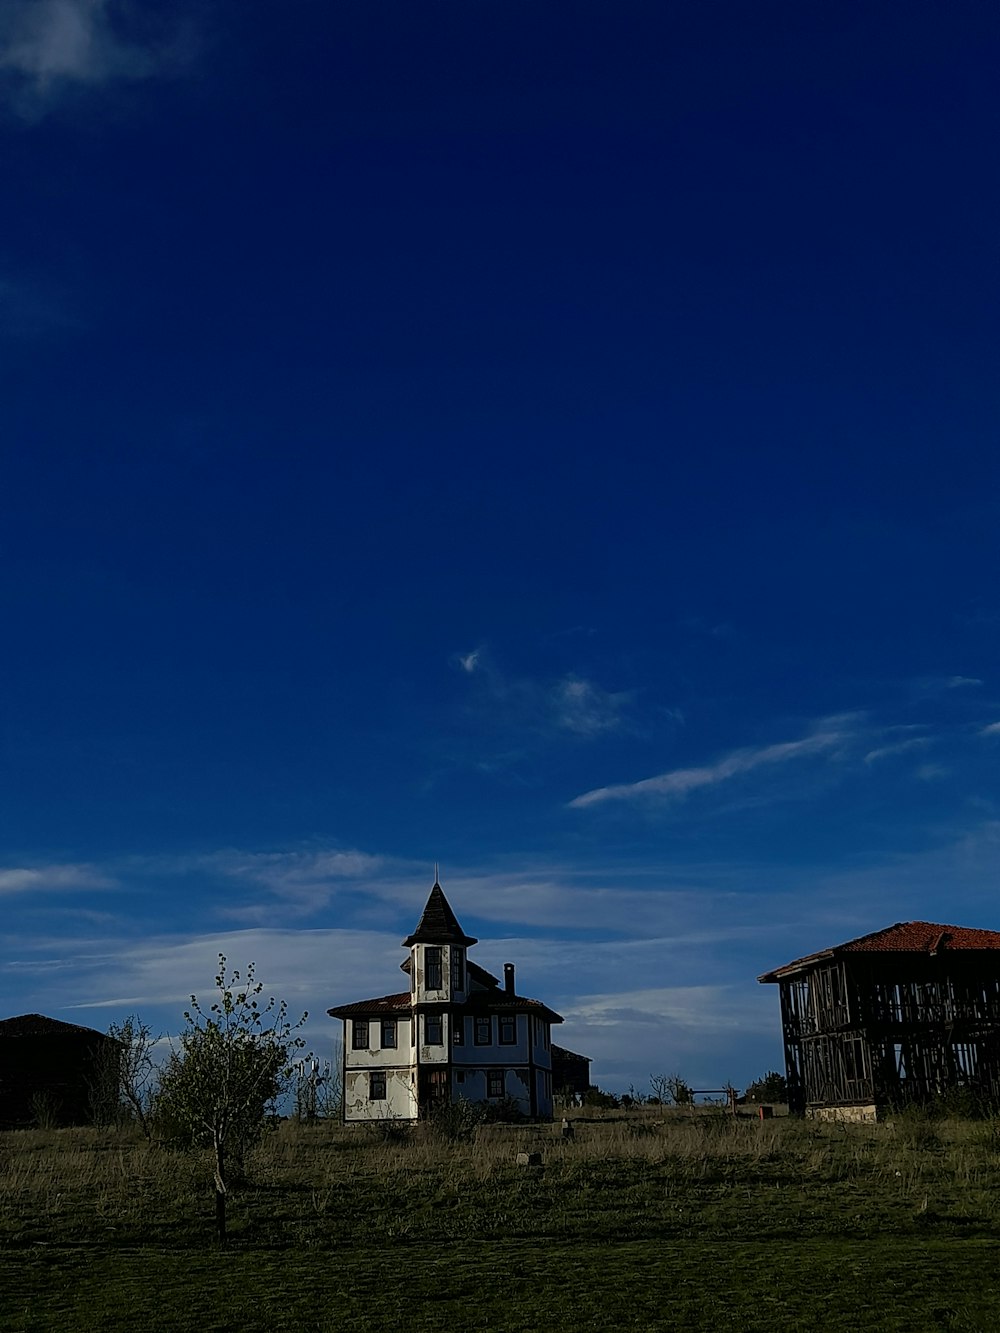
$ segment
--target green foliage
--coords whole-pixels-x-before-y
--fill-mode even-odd
[[[443,1102],[434,1108],[429,1121],[433,1133],[446,1141],[453,1142],[467,1141],[472,1138],[477,1128],[487,1121],[487,1106],[481,1102],[472,1102],[463,1098],[453,1102]]]
[[[746,1100],[750,1102],[768,1104],[783,1104],[787,1102],[787,1082],[785,1076],[775,1071],[768,1071],[765,1075],[753,1082],[746,1090]]]
[[[231,1175],[243,1173],[246,1156],[275,1122],[277,1101],[287,1090],[292,1077],[291,1054],[305,1043],[293,1035],[305,1020],[306,1014],[295,1024],[289,1023],[286,1004],[272,997],[261,1007],[262,985],[255,981],[254,964],[249,964],[243,983],[237,970],[227,977],[225,956],[220,954],[216,983],[217,998],[206,1014],[195,996],[184,1016],[187,1026],[163,1070],[152,1110],[160,1138],[178,1146],[211,1148],[214,1156],[218,1232],[221,1240],[226,1234],[225,1200]]]
[[[617,1109],[621,1103],[618,1097],[601,1089],[594,1084],[588,1090],[583,1099],[585,1107],[608,1109]]]

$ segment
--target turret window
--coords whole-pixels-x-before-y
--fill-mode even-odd
[[[427,1014],[424,1019],[425,1041],[427,1045],[443,1045],[443,1023],[441,1014]]]
[[[452,946],[450,953],[451,981],[452,992],[465,990],[464,979],[464,961],[461,949]]]
[[[441,948],[428,946],[425,951],[425,982],[427,990],[440,990],[442,986],[442,967]]]

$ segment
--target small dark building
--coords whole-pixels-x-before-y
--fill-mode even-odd
[[[38,1124],[69,1125],[87,1124],[93,1120],[95,1099],[113,1072],[117,1046],[113,1039],[95,1030],[36,1014],[28,1014],[0,1021],[0,1128],[23,1128]]]
[[[832,1118],[871,1119],[888,1107],[927,1102],[960,1087],[994,1101],[1000,1100],[1000,932],[908,921],[807,956],[758,977],[759,982],[779,985],[790,1111]]]
[[[551,1049],[553,1090],[556,1096],[566,1098],[584,1097],[590,1088],[590,1058],[553,1044]]]

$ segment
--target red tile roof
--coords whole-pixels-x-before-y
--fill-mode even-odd
[[[935,955],[941,952],[1000,951],[1000,932],[918,921],[899,923],[818,952],[808,955],[760,976],[758,980],[763,983],[776,981],[815,962],[832,958],[845,953],[877,953],[896,952]]]
[[[518,1012],[529,1011],[547,1019],[552,1024],[564,1022],[562,1017],[539,1000],[520,996],[499,989],[483,992],[472,992],[465,1003],[458,1008],[465,1013],[511,1011]]]
[[[408,1015],[411,1007],[411,994],[409,990],[397,994],[359,1001],[329,1009],[328,1014],[333,1017],[347,1018],[389,1015]]]

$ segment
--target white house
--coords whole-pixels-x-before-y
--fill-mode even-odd
[[[478,942],[462,930],[439,884],[435,882],[415,931],[402,942],[410,954],[401,967],[410,976],[408,991],[331,1008],[328,1013],[344,1022],[343,1059],[344,1115],[347,1122],[415,1120],[431,1113],[439,1104],[459,1101],[496,1102],[509,1098],[526,1117],[544,1119],[552,1116],[552,1046],[549,1028],[563,1019],[542,1002],[516,995],[513,964],[504,964],[504,983],[466,958],[468,948]]]

